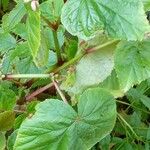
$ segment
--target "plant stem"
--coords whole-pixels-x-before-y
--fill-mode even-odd
[[[64,102],[64,103],[68,104],[67,100],[62,92],[59,87],[57,81],[55,81],[54,76],[52,76],[52,80],[55,87],[60,96]]]
[[[85,54],[86,53],[81,53],[69,61],[65,63],[61,66],[52,71],[54,73],[56,73],[63,69],[64,69],[75,63],[82,58]]]
[[[7,74],[9,75],[3,75],[1,76],[5,79],[9,79],[22,78],[27,78],[25,79],[32,78],[50,78],[50,74],[9,74],[11,75]]]
[[[61,66],[55,69],[50,71],[49,73],[55,73],[53,74],[57,73],[62,70],[70,66],[71,65],[72,65],[82,58],[84,55],[95,51],[100,50],[105,47],[114,43],[120,42],[117,40],[113,40],[108,42],[107,42],[99,46],[85,50],[86,51],[83,51],[79,54],[69,61],[65,63]],[[15,74],[17,75],[13,74],[15,75],[1,75],[1,78],[6,79],[21,78],[49,78],[50,76],[50,74]],[[59,51],[59,56],[60,54],[59,43],[58,46],[59,47],[55,46],[58,48],[57,50]],[[56,43],[58,42],[58,38],[56,41],[57,41]],[[55,33],[56,35],[56,32]],[[57,36],[56,37],[57,39]]]
[[[54,85],[55,84],[51,83],[47,85],[38,89],[32,93],[26,96],[26,101],[30,101],[31,100],[36,96],[48,89]]]
[[[87,53],[89,53],[99,50],[112,44],[118,43],[120,41],[118,40],[114,39],[116,40],[112,40],[101,45],[91,48],[87,49]]]
[[[61,64],[62,62],[61,54],[61,50],[59,44],[58,38],[57,35],[57,31],[53,30],[53,34],[55,47],[56,52],[58,61],[58,64]]]

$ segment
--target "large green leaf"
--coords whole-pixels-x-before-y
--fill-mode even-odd
[[[88,39],[95,35],[95,31],[96,32],[102,29],[106,30],[109,35],[116,38],[128,40],[141,40],[143,37],[144,33],[148,30],[149,26],[146,17],[141,0],[93,0],[68,0],[63,7],[61,19],[63,24],[66,28],[72,35],[76,35],[82,39]]]
[[[26,149],[39,150],[45,149],[48,150],[54,150],[59,149],[64,150],[68,149],[69,150],[78,150],[80,149],[85,150],[89,149],[96,143],[105,137],[109,133],[110,133],[115,123],[116,117],[116,107],[114,98],[107,92],[105,90],[97,88],[87,90],[80,96],[78,106],[78,112],[75,112],[72,107],[66,104],[61,101],[52,99],[45,101],[37,105],[35,115],[31,118],[24,121],[19,130],[14,148],[14,150],[28,150]]]
[[[145,41],[141,42],[121,42],[116,51],[115,56],[115,67],[119,80],[121,87],[125,92],[135,84],[139,84],[142,81],[150,77],[150,42],[148,41]]]
[[[25,14],[26,12],[26,10],[22,1],[18,2],[18,3],[14,9],[8,14],[4,15],[3,19],[2,26],[5,31],[11,31],[21,20]]]

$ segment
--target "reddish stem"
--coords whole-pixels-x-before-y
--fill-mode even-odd
[[[25,99],[27,100],[25,101],[30,101],[31,100],[38,95],[48,89],[54,85],[55,84],[51,83],[43,87],[38,89],[32,93],[28,95],[27,95]]]

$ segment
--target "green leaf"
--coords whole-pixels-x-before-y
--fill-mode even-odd
[[[44,2],[40,5],[40,9],[42,16],[49,20],[51,23],[57,23],[55,22],[59,21],[61,13],[61,10],[63,6],[64,2],[63,0],[46,0],[48,1]]]
[[[41,24],[40,21],[41,23],[40,18],[40,11],[33,11],[29,10],[28,13],[27,24],[26,22],[27,26],[28,40],[28,44],[32,54],[33,58],[35,62],[36,63],[35,59],[38,53],[40,46],[41,39],[41,35],[40,30],[41,30],[40,25]]]
[[[15,119],[15,113],[11,111],[6,111],[1,113],[0,114],[0,131],[5,131],[10,130],[13,126]]]
[[[150,145],[149,142],[146,142],[145,145],[145,150],[149,150],[150,149]]]
[[[52,29],[51,29],[47,27],[47,29],[46,27],[43,31],[48,41],[49,47],[51,49],[55,49],[54,39]],[[64,43],[64,33],[65,29],[61,26],[60,25],[57,31],[57,35],[60,47],[62,47],[62,46]]]
[[[127,91],[135,84],[138,84],[144,80],[150,77],[150,42],[148,41],[144,41],[142,42],[121,42],[118,47],[115,54],[115,69],[117,73],[118,78],[120,83],[121,89],[126,92]]]
[[[0,150],[4,150],[6,146],[6,141],[5,134],[1,132],[0,133]]]
[[[14,129],[16,129],[20,128],[20,127],[22,123],[26,118],[28,116],[27,113],[24,113],[20,114],[20,115],[16,117],[14,124]]]
[[[112,136],[108,135],[102,140],[101,141],[99,144],[99,147],[103,150],[109,150],[110,145],[111,137]]]
[[[34,150],[39,149],[37,150],[44,149],[53,149],[53,150],[57,149],[66,150],[66,149],[71,150],[78,150],[80,149],[85,150],[89,149],[96,143],[110,133],[115,124],[116,116],[116,106],[114,98],[109,93],[102,89],[96,88],[86,90],[80,97],[78,105],[78,112],[75,112],[72,107],[66,104],[61,101],[52,99],[45,101],[37,105],[35,115],[31,118],[24,121],[19,130],[14,148],[14,150],[23,150],[30,149]]]
[[[5,52],[9,51],[7,50],[14,48],[16,46],[16,42],[15,38],[11,35],[7,33],[0,33],[0,52],[3,52],[1,53]]]
[[[127,94],[127,95],[132,97],[133,99],[137,101],[141,101],[145,107],[147,107],[150,111],[150,98],[145,95],[140,91],[136,89],[133,89],[133,88],[129,90]]]
[[[8,53],[7,52],[6,58],[5,56],[3,61],[2,68],[2,72],[6,74],[7,73],[8,73],[12,72],[13,68],[15,68],[15,72],[18,73],[41,73],[41,70],[35,66],[35,64],[33,62],[32,55],[31,57],[30,49],[27,42],[22,42],[24,43],[19,43],[14,50],[13,50]]]
[[[4,11],[6,11],[8,7],[9,3],[9,0],[1,0],[2,6]]]
[[[43,33],[41,33],[41,40],[39,49],[37,55],[35,59],[36,60],[36,64],[39,68],[40,67],[47,65],[49,57],[49,50],[48,41],[49,43],[48,39],[47,39],[45,34]]]
[[[14,107],[16,103],[16,95],[13,90],[9,89],[9,87],[5,87],[2,85],[0,85],[0,111],[3,110],[12,110]]]
[[[148,11],[150,10],[150,1],[148,0],[142,0],[144,5],[145,10]]]
[[[143,39],[144,33],[149,30],[148,20],[147,22],[146,17],[146,16],[144,11],[142,2],[139,0],[112,0],[93,0],[70,0],[65,3],[65,4],[62,10],[61,20],[66,29],[73,35],[75,35],[82,39],[86,40],[94,36],[96,32],[102,30],[100,29],[104,29],[111,37],[128,40],[139,40]]]
[[[34,74],[38,73],[42,73],[42,69],[41,68],[37,68],[35,64],[34,65],[33,60],[31,56],[30,56],[26,58],[23,58],[21,61],[17,61],[16,67],[19,73],[25,74],[29,74],[36,73]]]
[[[33,113],[35,113],[36,109],[35,111],[35,106],[40,102],[38,101],[34,101],[30,102],[27,106],[27,112],[28,114]]]
[[[65,49],[66,50],[64,50],[67,56],[67,60],[70,60],[74,58],[77,52],[78,48],[78,41],[70,39],[71,40],[69,40],[64,44],[66,44]]]
[[[7,145],[7,149],[9,150],[13,150],[13,148],[17,135],[18,130],[15,130],[8,138]]]
[[[70,90],[70,92],[78,94],[77,93],[83,92],[82,91],[82,90],[90,86],[97,85],[105,80],[111,73],[113,69],[114,65],[114,50],[116,47],[116,43],[114,43],[104,48],[88,54],[83,57],[79,62],[76,67],[76,73],[75,71],[76,80],[74,85]]]
[[[14,33],[18,35],[22,38],[26,40],[28,36],[27,33],[26,25],[23,23],[18,23],[13,30]]]
[[[2,26],[4,30],[4,31],[8,32],[12,30],[21,20],[26,13],[26,10],[22,1],[20,1],[12,11],[8,14],[4,15],[2,22]]]
[[[125,94],[124,93],[120,88],[119,79],[118,81],[117,75],[115,71],[116,70],[113,70],[110,76],[107,77],[103,82],[99,84],[100,87],[106,89],[110,92],[112,93],[112,95],[116,98],[121,97]]]
[[[149,126],[147,134],[147,140],[150,140],[150,126]]]

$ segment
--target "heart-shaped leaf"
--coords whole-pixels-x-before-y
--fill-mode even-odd
[[[78,111],[76,112],[70,105],[66,104],[61,101],[52,99],[45,101],[37,105],[36,111],[35,115],[31,118],[24,121],[19,130],[14,148],[14,150],[25,150],[29,149],[36,150],[43,150],[41,149],[50,150],[54,150],[58,149],[65,150],[80,150],[78,149],[86,150],[91,148],[95,144],[102,139],[108,134],[110,133],[114,126],[116,118],[116,105],[113,96],[103,89],[97,88],[87,90],[80,96],[78,106]]]

